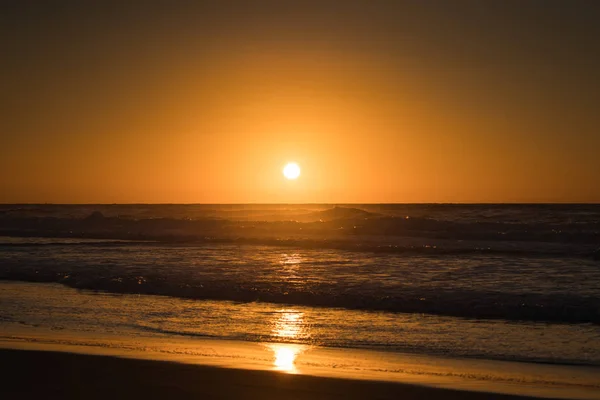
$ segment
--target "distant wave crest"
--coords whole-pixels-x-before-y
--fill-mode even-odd
[[[526,255],[549,254],[553,256],[584,256],[599,259],[597,247],[600,243],[600,220],[592,219],[570,223],[495,221],[472,221],[403,216],[391,216],[351,207],[335,207],[327,209],[286,215],[296,219],[280,220],[261,220],[261,215],[252,214],[250,219],[226,219],[206,216],[194,219],[164,217],[158,218],[134,218],[118,216],[106,216],[96,209],[83,218],[66,217],[13,215],[9,213],[0,218],[0,236],[149,241],[168,243],[240,243],[285,246],[297,246],[305,248],[333,248],[345,250],[402,253],[452,254],[487,253]]]

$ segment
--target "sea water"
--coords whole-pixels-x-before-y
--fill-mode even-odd
[[[303,205],[201,206],[188,205],[40,206],[11,205],[0,208],[0,280],[0,324],[5,338],[34,337],[33,332],[44,332],[47,338],[66,332],[83,337],[114,335],[131,338],[210,339],[327,349],[346,349],[483,361],[489,360],[587,368],[582,387],[600,387],[600,266],[596,253],[600,231],[600,205],[374,205],[356,206]]]

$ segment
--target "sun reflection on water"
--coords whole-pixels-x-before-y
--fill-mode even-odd
[[[304,317],[304,313],[293,309],[281,309],[276,314],[276,318],[273,319],[271,334],[272,339],[276,341],[287,342],[291,342],[306,339],[310,337]],[[292,373],[297,372],[296,365],[296,358],[304,350],[305,346],[291,343],[273,343],[269,345],[274,354],[273,364],[276,370]]]
[[[306,346],[294,344],[274,343],[267,345],[273,353],[273,365],[275,370],[288,373],[299,373],[296,363],[297,357],[306,350]]]
[[[298,339],[306,337],[307,332],[305,332],[304,313],[298,312],[294,310],[288,310],[284,309],[279,311],[279,318],[273,322],[272,336],[279,339]]]
[[[296,368],[295,363],[296,358],[299,353],[299,349],[297,345],[273,344],[272,343],[271,348],[274,353],[274,359],[273,363],[276,369],[282,371],[293,373],[293,372],[297,372]]]
[[[302,256],[301,255],[296,253],[290,254],[285,253],[281,255],[281,257],[279,263],[284,266],[291,267],[300,266],[304,260]]]
[[[275,369],[281,371],[291,373],[296,373],[296,358],[306,347],[298,344],[291,344],[294,342],[305,341],[310,338],[310,333],[304,317],[304,313],[294,309],[282,309],[274,313],[271,325],[271,340],[278,343],[271,343],[269,346],[274,353],[273,364]],[[282,279],[292,286],[303,285],[297,273],[304,261],[303,257],[299,254],[295,253],[290,254],[286,253],[281,254],[279,262],[281,266],[280,273]]]

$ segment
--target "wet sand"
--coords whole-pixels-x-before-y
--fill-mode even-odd
[[[175,399],[311,399],[463,399],[524,399],[528,397],[462,391],[405,384],[296,375],[273,371],[240,370],[162,361],[154,361],[58,352],[2,349],[0,353],[2,369],[2,386],[0,397],[8,399],[106,399],[125,398],[148,399],[168,398]]]

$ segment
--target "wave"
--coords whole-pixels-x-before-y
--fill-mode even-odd
[[[304,248],[331,248],[345,250],[396,253],[459,254],[508,254],[525,256],[547,254],[559,257],[583,256],[600,259],[600,220],[590,220],[576,223],[518,222],[497,221],[493,222],[479,221],[473,222],[389,216],[351,207],[335,207],[327,209],[309,212],[295,220],[271,221],[232,220],[206,217],[198,219],[150,218],[135,219],[115,216],[106,218],[100,211],[95,211],[84,218],[74,218],[6,216],[0,218],[0,235],[18,237],[40,237],[70,239],[88,239],[138,241],[172,243],[230,243],[293,246]]]
[[[279,304],[405,313],[429,314],[478,319],[495,319],[565,323],[585,323],[600,324],[600,300],[596,297],[576,295],[547,295],[534,293],[524,294],[498,293],[474,290],[450,290],[442,291],[423,288],[396,293],[377,294],[372,292],[361,292],[348,290],[337,292],[326,289],[321,290],[313,288],[307,290],[271,285],[244,284],[226,280],[217,281],[195,280],[188,277],[167,277],[152,274],[140,275],[140,270],[122,271],[118,276],[107,275],[104,269],[62,272],[56,268],[14,268],[10,267],[0,268],[0,280],[15,280],[32,282],[59,283],[73,288],[122,294],[158,295],[197,300],[224,300],[238,302],[265,302]]]
[[[452,245],[438,241],[428,244],[382,244],[366,242],[337,240],[291,239],[251,238],[214,238],[206,237],[192,240],[156,241],[147,240],[143,241],[121,240],[73,241],[53,241],[49,239],[39,243],[32,237],[31,241],[19,242],[12,240],[8,242],[0,242],[0,249],[20,248],[69,247],[112,248],[135,246],[148,248],[170,246],[174,248],[181,246],[185,247],[224,244],[275,246],[280,247],[288,247],[296,249],[329,249],[354,252],[393,254],[399,254],[411,256],[466,256],[473,255],[522,257],[579,258],[591,258],[597,261],[600,257],[600,251],[589,248],[576,248],[572,246],[537,246],[512,244],[511,246],[481,246],[476,243],[464,242]]]
[[[206,211],[198,218],[153,217],[140,206],[119,206],[136,214],[136,218],[103,214],[107,207],[85,206],[86,216],[24,215],[21,209],[0,215],[0,234],[22,239],[0,240],[1,261],[0,279],[60,283],[76,288],[119,293],[141,293],[185,298],[242,301],[261,301],[274,303],[411,313],[422,313],[475,318],[600,324],[600,302],[596,289],[591,289],[598,278],[598,264],[591,259],[600,260],[600,220],[596,218],[597,208],[582,207],[579,211],[588,216],[557,221],[549,218],[492,219],[503,207],[473,206],[454,209],[453,218],[390,216],[388,208],[328,207],[278,208],[285,215],[304,215],[308,222],[296,220],[261,221],[222,219]],[[307,272],[309,267],[316,269],[330,251],[315,251],[297,279],[309,279],[298,285],[279,276],[282,267],[277,259],[267,266],[264,260],[274,253],[274,246],[289,248],[283,252],[335,249],[335,263],[319,272]],[[485,220],[456,216],[466,211],[488,216]],[[554,212],[557,208],[523,207],[520,212],[542,210]],[[173,215],[179,206],[163,206],[164,215]],[[270,279],[261,281],[252,274],[266,273]],[[242,249],[247,245],[248,251],[235,250],[223,255],[224,248]],[[403,283],[404,273],[411,276],[410,285]],[[441,210],[433,206],[420,206],[424,209]],[[540,284],[525,283],[521,279],[529,279]],[[245,263],[244,257],[251,257],[253,263]],[[148,254],[142,263],[139,259],[144,252]],[[63,213],[74,209],[58,207]],[[417,273],[424,268],[429,270],[423,274]],[[527,275],[520,268],[529,268]],[[269,270],[275,264],[276,272]]]
[[[306,221],[323,221],[340,220],[358,218],[367,219],[382,216],[382,214],[367,211],[359,208],[351,207],[341,207],[338,206],[321,211],[312,212],[302,217]]]

